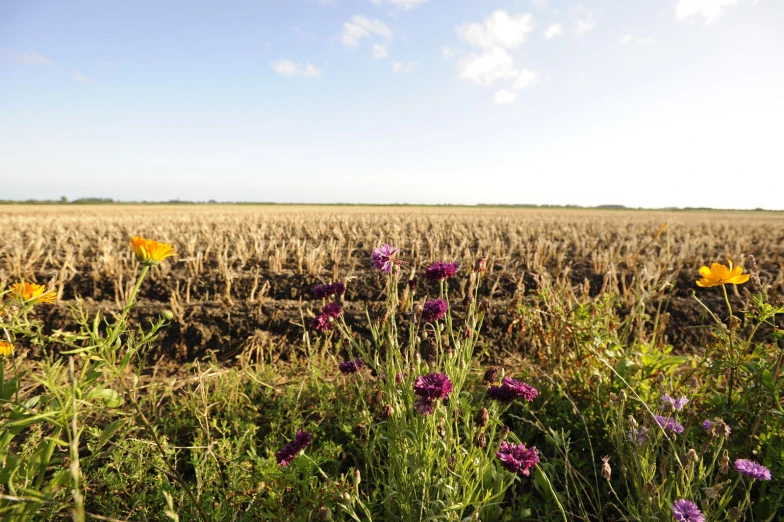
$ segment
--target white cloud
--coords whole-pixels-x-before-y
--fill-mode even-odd
[[[445,59],[450,59],[454,57],[457,52],[455,49],[451,48],[448,46],[443,46],[442,49],[442,57]]]
[[[656,43],[656,40],[654,38],[646,37],[638,37],[630,33],[626,33],[620,40],[621,45],[633,44],[646,45],[651,45]]]
[[[559,23],[551,24],[544,33],[545,39],[549,40],[563,34],[563,25]]]
[[[373,58],[378,59],[383,59],[388,57],[388,53],[385,46],[378,44],[374,44],[372,48],[372,52]]]
[[[279,74],[286,77],[291,77],[299,75],[312,78],[317,78],[323,72],[310,63],[298,64],[290,60],[279,60],[270,63],[271,67]]]
[[[497,105],[508,105],[514,103],[517,97],[517,94],[513,92],[506,89],[501,89],[494,93],[492,102]]]
[[[391,29],[379,20],[371,20],[365,17],[357,15],[353,17],[348,21],[344,23],[341,38],[342,43],[347,47],[358,47],[360,39],[376,36],[388,39],[392,37],[393,33]]]
[[[537,8],[541,9],[546,8],[549,4],[549,0],[532,0],[532,5]]]
[[[495,47],[489,51],[481,53],[472,53],[458,61],[458,73],[461,78],[471,81],[484,86],[492,86],[497,80],[513,78],[519,74],[515,68],[513,59],[505,50],[499,47]]]
[[[84,84],[89,83],[90,79],[76,71],[73,71],[72,76],[72,77],[76,82]]]
[[[682,22],[694,16],[702,16],[705,20],[706,25],[714,21],[720,17],[726,7],[732,6],[736,4],[738,0],[679,0],[676,6],[675,16],[677,20]]]
[[[401,62],[395,62],[393,65],[393,71],[400,73],[412,73],[417,65],[418,65],[418,61],[409,61],[406,65]]]
[[[409,10],[419,6],[425,3],[430,0],[372,0],[373,3],[378,6],[382,6],[384,4],[389,4],[404,10]]]
[[[30,65],[41,64],[51,65],[54,63],[34,50],[26,53],[20,54],[17,55],[17,59],[24,64]]]
[[[574,19],[574,30],[577,37],[580,38],[588,34],[595,26],[597,22],[593,14],[582,6],[577,6],[572,9],[572,15]]]
[[[457,27],[456,32],[460,38],[474,46],[489,49],[497,47],[509,49],[517,47],[525,42],[527,36],[534,28],[533,16],[529,14],[510,15],[505,11],[497,10],[481,23],[469,23]]]
[[[519,73],[513,85],[514,89],[523,89],[532,85],[537,84],[540,78],[540,74],[534,71],[526,69],[522,69]]]

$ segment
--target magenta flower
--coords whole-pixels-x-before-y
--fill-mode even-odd
[[[426,301],[423,307],[421,316],[424,321],[431,323],[444,317],[448,308],[448,306],[445,300],[439,298],[431,301]]]
[[[418,376],[413,385],[414,391],[420,397],[431,401],[441,399],[446,399],[453,390],[453,385],[449,377],[443,373],[432,373],[422,376]]]
[[[275,453],[276,458],[280,466],[284,467],[291,463],[298,453],[310,445],[312,438],[311,434],[301,430],[297,430],[294,440],[288,443],[279,451]]]
[[[665,410],[682,411],[686,404],[690,402],[688,398],[684,396],[679,397],[674,399],[667,394],[664,395],[659,398],[663,401]]]
[[[339,303],[332,302],[328,304],[322,308],[321,315],[328,317],[335,318],[339,317],[342,312],[342,308]]]
[[[706,522],[703,515],[694,502],[684,499],[674,501],[672,505],[673,518],[679,522]]]
[[[392,256],[397,253],[400,249],[394,248],[387,244],[384,244],[373,251],[371,255],[371,260],[372,266],[376,269],[384,272],[390,274],[394,265],[394,260],[392,260]]]
[[[313,287],[313,291],[314,295],[317,299],[322,299],[332,295],[337,296],[345,294],[345,283],[339,281],[334,283],[324,284],[318,284]]]
[[[657,423],[664,428],[665,431],[673,432],[677,434],[680,434],[684,432],[684,428],[683,425],[673,418],[671,417],[666,418],[660,415],[653,415]]]
[[[332,324],[328,316],[322,314],[317,316],[310,321],[311,328],[321,333],[324,333],[328,331],[332,328]]]
[[[415,410],[421,415],[426,416],[432,414],[434,410],[434,402],[431,400],[425,398],[421,398],[415,402],[414,405]]]
[[[509,378],[504,377],[500,386],[490,386],[486,393],[491,399],[507,403],[512,401],[517,398],[522,398],[530,402],[538,395],[538,391],[533,387],[525,383]]]
[[[458,263],[450,263],[436,262],[425,269],[425,275],[428,280],[433,281],[441,281],[455,276],[459,266]]]
[[[341,373],[346,374],[353,374],[358,373],[361,369],[363,365],[363,361],[360,359],[354,359],[356,360],[343,362],[339,363],[339,369]]]
[[[535,445],[527,449],[524,443],[517,445],[502,441],[496,455],[504,468],[511,472],[528,476],[530,475],[530,469],[540,462]]]
[[[737,471],[742,474],[753,479],[767,481],[771,480],[771,473],[769,469],[762,465],[746,459],[738,459],[734,462],[734,466]]]

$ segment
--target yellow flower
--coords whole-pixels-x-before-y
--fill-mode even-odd
[[[701,287],[710,287],[727,284],[741,284],[747,282],[751,274],[743,274],[743,268],[739,266],[733,267],[732,261],[728,261],[729,267],[718,263],[712,263],[710,268],[703,266],[698,270],[702,278],[695,283]]]
[[[138,261],[148,266],[155,266],[168,257],[177,255],[174,250],[171,244],[162,243],[137,236],[130,239],[130,241]]]
[[[56,299],[56,293],[52,291],[47,292],[45,286],[33,283],[23,282],[11,285],[10,289],[12,294],[21,302],[26,302],[31,301],[35,303],[54,303]]]
[[[0,357],[10,356],[14,351],[14,347],[13,345],[9,343],[4,341],[0,341]]]

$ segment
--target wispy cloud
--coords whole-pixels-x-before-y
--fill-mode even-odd
[[[40,64],[51,65],[54,63],[39,53],[35,51],[30,51],[25,53],[17,54],[17,59],[22,63],[28,65],[35,65]]]
[[[86,84],[90,82],[90,79],[76,71],[73,71],[72,76],[73,80],[74,80],[79,83]]]
[[[532,15],[526,13],[517,15],[511,15],[505,11],[497,10],[481,23],[468,23],[457,27],[456,31],[459,37],[473,46],[489,49],[496,47],[509,49],[518,47],[526,41],[527,35],[534,30],[534,23]]]
[[[630,33],[627,33],[619,40],[622,45],[636,44],[641,45],[651,45],[656,43],[656,39],[649,37],[639,37],[634,35]]]
[[[706,25],[711,23],[720,17],[726,8],[737,4],[737,0],[679,0],[675,9],[675,15],[677,20],[682,22],[693,17],[699,16],[703,17]]]
[[[312,78],[316,78],[321,76],[322,72],[311,63],[299,64],[296,63],[291,60],[280,60],[272,62],[270,64],[274,71],[280,75],[287,77],[302,76]]]
[[[506,105],[513,104],[517,98],[517,94],[513,92],[506,89],[501,89],[496,91],[493,97],[492,102],[497,105]]]
[[[448,60],[452,58],[456,55],[457,51],[454,49],[448,46],[443,46],[442,49],[442,56],[443,58]]]
[[[554,23],[548,27],[544,34],[545,39],[549,40],[559,36],[563,34],[563,25],[559,23]]]
[[[596,26],[597,22],[595,16],[584,7],[580,5],[573,8],[572,11],[575,35],[579,38],[586,36]]]
[[[418,64],[418,61],[408,61],[405,65],[401,62],[394,62],[393,67],[394,72],[401,73],[412,73]]]
[[[428,2],[430,0],[372,0],[373,4],[380,6],[386,4],[391,5],[404,10],[409,10],[419,6]]]
[[[372,48],[372,52],[373,58],[378,59],[383,59],[388,57],[388,53],[384,45],[374,44]]]
[[[368,38],[378,37],[386,39],[391,39],[394,34],[392,30],[381,21],[376,19],[372,20],[357,14],[348,21],[344,23],[341,38],[342,43],[347,47],[357,48],[361,39]]]

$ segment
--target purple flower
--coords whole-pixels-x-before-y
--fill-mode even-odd
[[[345,292],[346,287],[344,282],[339,281],[334,283],[326,284],[318,284],[313,287],[313,291],[314,295],[317,299],[322,299],[332,295],[336,296],[343,295]]]
[[[731,427],[725,423],[722,419],[718,418],[714,418],[714,420],[712,421],[708,419],[704,420],[701,425],[704,430],[712,437],[721,437],[728,438],[732,431]]]
[[[703,515],[694,502],[684,499],[674,501],[672,505],[673,518],[679,522],[704,522],[705,520]]]
[[[439,298],[431,301],[426,301],[423,307],[421,317],[426,322],[433,322],[444,317],[448,308],[448,306],[445,300]]]
[[[742,474],[753,479],[767,481],[771,480],[771,473],[769,469],[762,465],[746,459],[738,459],[734,462],[734,466],[737,471]]]
[[[538,395],[538,391],[533,387],[525,383],[509,378],[503,378],[501,386],[490,386],[487,392],[488,396],[492,399],[501,402],[510,402],[516,398],[521,397],[530,403]]]
[[[328,285],[318,284],[312,287],[314,295],[317,299],[321,299],[325,298],[328,294]]]
[[[673,418],[671,417],[666,418],[660,415],[654,415],[656,422],[667,431],[673,432],[677,434],[680,434],[684,432],[684,428],[683,425]]]
[[[431,401],[441,399],[446,399],[453,390],[453,384],[447,375],[443,373],[431,373],[426,375],[417,377],[413,386],[415,393],[422,398]]]
[[[704,420],[701,426],[706,431],[710,430],[712,425],[710,420],[706,419],[707,420]]]
[[[400,250],[387,244],[384,244],[373,251],[371,255],[371,261],[372,265],[375,269],[380,270],[388,274],[392,272],[394,261],[390,258]]]
[[[636,442],[638,446],[642,446],[646,442],[647,438],[646,434],[646,430],[643,426],[639,428],[630,428],[629,439]]]
[[[342,308],[339,303],[332,302],[323,307],[322,312],[321,310],[321,315],[328,317],[335,318],[339,317],[342,312]]]
[[[496,455],[504,468],[511,472],[528,476],[530,475],[530,469],[540,461],[535,446],[528,448],[523,444],[517,445],[502,441]]]
[[[660,397],[664,404],[665,410],[671,409],[675,411],[682,411],[686,404],[690,402],[688,398],[684,396],[674,399],[667,394]]]
[[[341,281],[336,281],[327,286],[329,286],[331,291],[335,296],[339,296],[344,294],[346,289],[345,283]]]
[[[291,463],[298,453],[306,448],[311,443],[312,439],[311,434],[302,430],[298,430],[293,441],[291,441],[284,446],[281,450],[275,453],[276,458],[280,466],[284,467]]]
[[[363,365],[363,361],[360,359],[354,359],[356,360],[343,362],[339,363],[339,369],[341,373],[346,374],[351,374],[358,373],[361,369]]]
[[[321,314],[317,316],[311,320],[311,328],[319,332],[324,333],[330,330],[332,326],[329,316]]]
[[[432,414],[434,407],[434,402],[426,398],[421,398],[415,402],[414,405],[415,410],[421,415],[426,416]]]
[[[425,275],[428,280],[433,281],[441,281],[455,276],[458,268],[458,263],[450,263],[436,262],[425,269]]]

